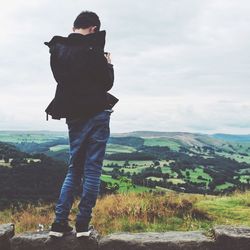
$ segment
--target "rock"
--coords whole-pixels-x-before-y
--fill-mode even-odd
[[[4,224],[0,225],[0,250],[9,250],[10,248],[10,244],[9,239],[14,236],[14,230],[15,232],[14,224],[10,223],[6,224]]]
[[[11,250],[14,249],[25,249],[29,250],[38,249],[45,249],[45,242],[48,238],[48,232],[37,232],[35,233],[25,233],[14,236],[11,240]]]
[[[68,235],[58,239],[49,238],[48,231],[24,233],[14,236],[14,224],[8,224],[0,225],[0,250],[98,250],[179,250],[250,250],[250,227],[217,226],[213,228],[214,238],[207,238],[203,233],[198,231],[188,232],[164,232],[160,233],[156,232],[130,233],[124,232],[111,234],[101,238],[92,225],[92,231],[90,236],[77,239],[74,232],[68,234]]]
[[[90,236],[85,238],[81,238],[77,239],[74,232],[70,233],[69,234],[57,239],[52,238],[48,235],[49,231],[38,232],[34,233],[26,233],[17,235],[11,239],[11,250],[98,250],[98,241],[100,237],[96,230],[93,229]]]
[[[15,233],[15,227],[13,223],[7,223],[9,224],[4,224],[0,225],[0,237],[3,237],[4,236],[8,238],[9,239],[13,237]]]
[[[192,231],[194,232],[168,232],[158,233],[154,232],[132,233],[115,233],[104,237],[100,240],[99,245],[99,250],[140,250],[174,250],[209,250],[214,249],[214,240],[210,239],[205,236],[200,232]]]
[[[250,250],[250,227],[242,227],[222,226],[217,226],[213,228],[213,231],[216,242],[218,249],[235,250]]]

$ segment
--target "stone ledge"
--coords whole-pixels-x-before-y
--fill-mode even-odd
[[[6,224],[4,224],[0,225],[0,250],[9,250],[10,248],[10,241],[9,241],[14,235],[15,227],[14,229],[14,224],[10,223]]]
[[[155,250],[167,249],[176,250],[207,250],[214,249],[214,241],[208,238],[201,233],[202,232],[193,231],[191,232],[167,232],[161,233],[151,232],[145,233],[133,233],[135,234],[127,233],[115,233],[104,237],[100,240],[99,245],[99,249],[104,250],[135,250],[139,249]]]
[[[14,225],[10,223],[8,224],[0,225],[0,250],[250,250],[250,227],[217,226],[213,228],[213,233],[214,237],[209,238],[199,231],[177,232],[179,231],[161,232],[126,233],[128,232],[115,233],[102,237],[98,233],[93,227],[90,237],[77,239],[74,232],[59,239],[51,239],[48,235],[48,231],[29,233],[24,233],[14,236]]]
[[[215,238],[216,244],[217,242],[218,247],[225,247],[225,249],[240,250],[250,250],[250,228],[248,227],[242,227],[222,226],[217,226],[213,228],[213,233]]]
[[[53,239],[48,236],[49,231],[38,232],[34,233],[25,233],[15,236],[10,240],[11,250],[83,250],[81,249],[88,250],[98,250],[98,242],[100,237],[96,230],[92,230],[91,234],[89,238],[85,238],[77,239],[75,236],[75,232],[68,234],[61,238],[57,239]]]

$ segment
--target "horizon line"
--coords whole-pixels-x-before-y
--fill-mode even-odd
[[[150,130],[134,130],[136,131],[120,132],[111,132],[111,136],[113,134],[119,134],[136,133],[142,132],[151,133],[183,133],[196,134],[213,135],[219,134],[230,135],[250,136],[250,133],[246,134],[230,133],[224,133],[220,132],[212,133],[199,132],[181,131],[168,131]],[[0,134],[2,132],[55,132],[68,133],[68,131],[66,130],[30,130],[14,129],[12,130],[0,130]]]

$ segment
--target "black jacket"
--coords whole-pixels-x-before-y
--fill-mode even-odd
[[[45,111],[48,119],[48,115],[52,115],[52,119],[68,118],[89,117],[107,108],[111,108],[118,102],[117,98],[107,92],[112,88],[114,80],[114,74],[113,65],[108,63],[104,55],[104,49],[106,32],[103,30],[95,33],[84,35],[77,33],[71,33],[68,37],[54,36],[50,42],[44,42],[50,49],[50,66],[57,84],[55,96],[48,106]]]

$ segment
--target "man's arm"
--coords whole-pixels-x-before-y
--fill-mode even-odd
[[[113,86],[114,80],[114,73],[113,64],[109,63],[108,64],[109,78],[110,79],[108,84],[106,84],[105,88],[108,92]]]
[[[97,51],[99,52],[94,51],[91,57],[91,70],[94,78],[99,85],[98,87],[103,90],[108,91],[112,88],[114,81],[114,73],[113,64],[111,64],[110,54],[108,59],[102,52]]]

